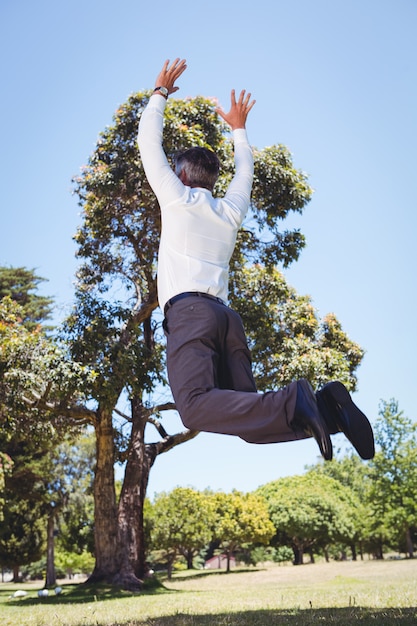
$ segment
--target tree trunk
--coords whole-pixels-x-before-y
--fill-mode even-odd
[[[292,547],[294,554],[294,559],[293,564],[296,565],[302,565],[304,561],[303,557],[304,553],[304,550],[302,546],[298,546],[294,544]]]
[[[186,555],[187,565],[187,569],[193,569],[193,552],[192,550],[188,550]]]
[[[357,560],[357,555],[356,546],[353,542],[350,546],[351,551],[352,555],[352,560],[355,561]]]
[[[376,557],[378,560],[382,560],[384,559],[383,548],[383,543],[382,538],[379,538],[378,540],[376,552]]]
[[[56,576],[54,560],[54,534],[55,518],[55,514],[52,508],[48,516],[47,527],[47,554],[46,571],[45,588],[50,588],[56,586]]]
[[[14,565],[13,568],[13,577],[12,582],[15,583],[19,583],[20,581],[20,569],[18,565]]]
[[[147,416],[139,398],[133,398],[131,402],[132,410],[132,429],[123,485],[118,510],[118,523],[120,559],[120,568],[113,582],[131,590],[140,590],[146,571],[146,558],[144,530],[144,505],[150,470],[155,458],[152,446],[146,446],[144,440],[144,434],[147,421]]]
[[[227,562],[226,571],[228,573],[230,573],[230,566],[231,552],[227,551],[226,554],[226,564]]]
[[[94,495],[95,511],[94,522],[95,556],[96,560],[94,570],[87,582],[95,583],[101,581],[111,582],[118,569],[119,558],[117,524],[117,515],[114,474],[114,448],[112,416],[112,409],[107,407],[99,407],[96,424],[96,466],[94,486]]]
[[[173,566],[174,560],[175,559],[170,556],[168,557],[167,566],[167,576],[168,580],[171,580],[172,578]]]
[[[198,431],[184,431],[172,436],[159,432],[164,439],[157,444],[144,444],[144,433],[150,411],[144,408],[139,398],[132,399],[132,431],[119,507],[116,506],[114,471],[114,436],[112,420],[113,408],[99,408],[95,425],[96,431],[96,448],[97,460],[94,487],[95,515],[95,551],[96,561],[94,571],[86,583],[93,583],[102,581],[134,590],[141,589],[142,579],[147,569],[146,565],[143,514],[144,505],[150,470],[157,455],[168,451],[177,445],[190,440],[198,435]],[[163,409],[172,408],[164,404]]]
[[[409,527],[407,527],[405,532],[406,546],[407,553],[409,558],[414,558],[414,554],[413,543],[411,535],[411,532]]]

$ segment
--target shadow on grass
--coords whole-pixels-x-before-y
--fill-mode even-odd
[[[190,574],[185,573],[187,570],[183,572],[175,574],[174,578],[172,580],[176,583],[180,583],[183,581],[188,581],[192,579],[198,579],[214,575],[219,576],[227,575],[228,576],[235,575],[243,573],[253,573],[261,571],[265,571],[265,569],[250,567],[252,568],[238,569],[232,569],[229,573],[225,570],[212,570],[208,569],[204,570],[190,570]]]
[[[380,609],[354,608],[293,610],[271,610],[249,611],[225,614],[195,615],[181,614],[145,620],[146,626],[268,626],[272,625],[287,626],[312,626],[318,624],[328,624],[340,626],[349,626],[359,623],[363,626],[415,626],[417,622],[417,608]],[[111,626],[139,626],[145,622],[130,621],[123,623],[116,622]]]
[[[142,591],[134,592],[124,590],[118,587],[104,584],[66,584],[62,587],[63,591],[59,595],[55,595],[54,590],[50,590],[48,596],[44,597],[38,597],[38,589],[27,590],[27,597],[10,598],[11,592],[3,591],[0,592],[0,601],[7,599],[16,606],[46,605],[79,604],[90,603],[97,600],[101,601],[132,597],[132,596],[180,593],[183,592],[173,591],[166,588],[157,579],[153,579],[146,582]]]

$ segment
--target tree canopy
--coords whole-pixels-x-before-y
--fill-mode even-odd
[[[302,564],[304,553],[315,546],[323,548],[332,541],[343,540],[349,544],[353,540],[356,530],[356,523],[355,514],[357,501],[353,492],[338,481],[323,474],[313,472],[300,476],[294,476],[277,480],[259,488],[258,493],[266,498],[271,519],[276,529],[277,541],[291,546],[294,552],[294,564]]]
[[[392,399],[380,403],[379,417],[375,425],[376,442],[379,449],[370,466],[370,481],[368,498],[371,504],[371,509],[369,517],[369,528],[373,537],[374,548],[376,553],[381,557],[384,544],[396,542],[401,545],[411,558],[414,554],[413,537],[417,532],[417,506],[415,498],[415,491],[417,487],[417,471],[416,440],[417,425],[400,411],[396,400]]]

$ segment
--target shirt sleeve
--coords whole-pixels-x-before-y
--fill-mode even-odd
[[[249,207],[253,180],[254,167],[252,150],[248,140],[247,134],[245,129],[237,129],[233,132],[234,146],[235,174],[228,188],[224,200],[240,215],[239,222],[241,223],[245,216]]]
[[[162,145],[163,139],[163,119],[166,102],[165,98],[157,94],[155,94],[150,97],[148,104],[142,114],[139,125],[138,142],[141,158],[147,179],[158,200],[161,207],[181,197],[185,191],[185,187],[173,171],[168,161]]]

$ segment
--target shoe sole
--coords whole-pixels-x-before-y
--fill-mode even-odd
[[[374,457],[375,451],[374,438],[372,428],[368,419],[363,413],[354,403],[346,387],[337,381],[327,384],[321,391],[329,409],[332,413],[336,423],[341,432],[343,432],[355,448],[362,459],[368,460]],[[329,405],[329,398],[332,402],[337,404],[339,411],[332,411]]]

